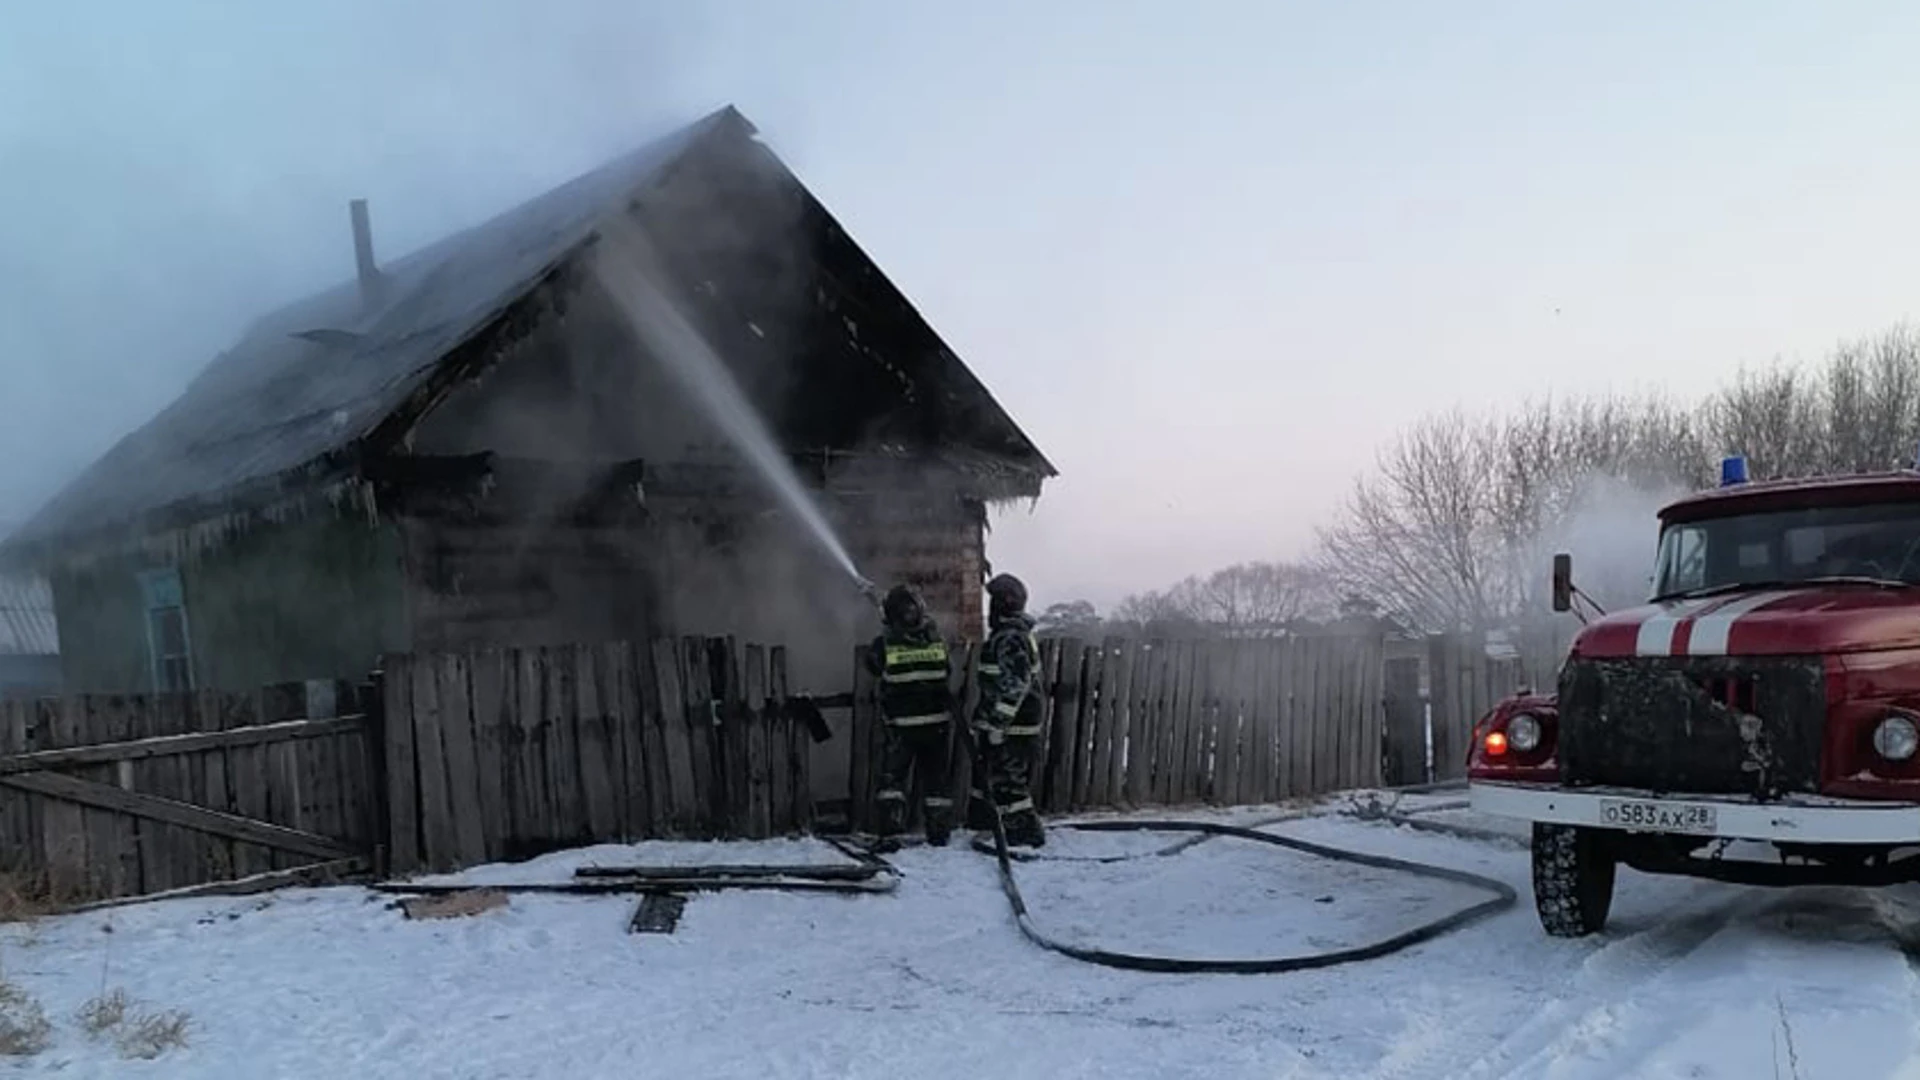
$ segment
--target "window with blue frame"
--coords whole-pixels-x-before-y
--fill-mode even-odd
[[[144,571],[140,577],[146,612],[146,627],[153,685],[156,692],[185,692],[193,689],[191,646],[183,589],[177,568]]]

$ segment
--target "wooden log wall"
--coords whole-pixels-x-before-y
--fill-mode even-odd
[[[371,783],[374,770],[364,704],[369,688],[336,683],[293,683],[241,694],[218,691],[155,695],[93,695],[0,704],[0,866],[13,890],[60,905],[172,891],[326,863],[340,870],[365,869],[381,828]]]
[[[1259,640],[1043,640],[1041,682],[1047,718],[1033,787],[1043,813],[1190,804],[1254,804],[1381,783],[1384,706],[1382,642],[1373,636],[1333,635]],[[856,658],[849,815],[855,829],[872,828],[883,733],[877,710],[876,682]],[[957,717],[969,716],[976,698],[976,647],[965,645],[957,655],[953,688]],[[956,732],[955,775],[949,780],[956,799],[965,800],[971,769]]]
[[[805,729],[788,718],[785,649],[727,639],[690,637],[639,644],[619,643],[389,657],[378,678],[384,703],[390,848],[393,872],[443,871],[587,844],[657,837],[758,838],[804,831],[811,822],[809,746]]]

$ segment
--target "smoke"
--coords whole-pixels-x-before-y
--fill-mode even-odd
[[[1653,485],[1607,474],[1590,474],[1575,485],[1565,511],[1537,536],[1528,553],[1528,581],[1538,584],[1525,608],[1530,629],[1553,625],[1564,636],[1570,624],[1579,625],[1572,615],[1553,613],[1549,605],[1550,559],[1554,553],[1564,552],[1572,556],[1574,582],[1580,590],[1608,611],[1638,605],[1649,599],[1657,544],[1658,510],[1691,492],[1677,484]]]
[[[532,8],[495,2],[387,4],[350,0],[292,11],[199,2],[159,7],[123,2],[88,8],[38,4],[10,11],[0,59],[0,199],[13,209],[0,223],[0,443],[0,513],[25,520],[93,460],[165,407],[257,318],[352,277],[346,202],[360,195],[371,199],[376,249],[383,262],[478,221],[718,104],[766,89],[766,78],[720,80],[714,73],[732,66],[705,12],[604,0]]]

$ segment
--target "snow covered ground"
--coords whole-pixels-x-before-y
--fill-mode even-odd
[[[1754,890],[1623,873],[1610,932],[1576,943],[1545,938],[1529,906],[1525,849],[1328,815],[1271,826],[1302,838],[1490,874],[1522,890],[1517,908],[1396,956],[1348,967],[1277,976],[1161,976],[1095,968],[1033,948],[1014,928],[989,859],[963,848],[906,850],[893,858],[906,876],[894,895],[713,894],[693,897],[675,935],[626,934],[633,898],[514,895],[507,907],[456,920],[408,921],[383,897],[355,888],[286,891],[269,897],[164,902],[8,927],[0,934],[0,971],[43,1002],[57,1026],[51,1049],[0,1071],[67,1077],[424,1078],[747,1077],[953,1078],[1084,1077],[1846,1078],[1920,1077],[1920,983],[1899,941],[1920,923],[1920,893],[1830,889]],[[1288,953],[1367,941],[1482,894],[1226,839],[1168,858],[1022,866],[1019,877],[1036,918],[1049,933],[1113,948],[1224,956]],[[844,862],[821,842],[599,848],[466,874],[475,881],[558,880],[585,862]],[[130,1063],[79,1033],[68,1017],[86,1000],[115,985],[143,1001],[193,1015],[189,1046]],[[1166,836],[1056,833],[1048,855],[1108,854],[1164,847]],[[1440,810],[1429,818],[1486,826],[1461,810]]]

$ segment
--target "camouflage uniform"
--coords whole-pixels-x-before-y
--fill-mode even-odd
[[[968,814],[970,828],[991,829],[991,808],[998,808],[1010,844],[1037,847],[1045,844],[1044,830],[1032,797],[1031,780],[1045,715],[1038,684],[1039,649],[1034,633],[1035,620],[1024,612],[1025,590],[1017,580],[1003,574],[988,586],[993,598],[989,634],[979,667],[980,695],[971,727],[977,756]]]

